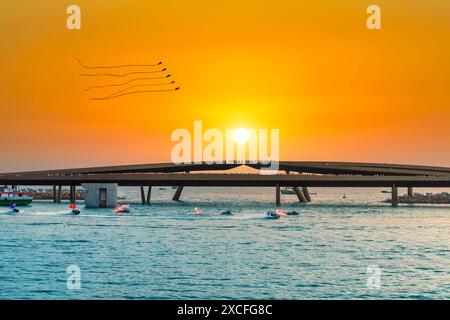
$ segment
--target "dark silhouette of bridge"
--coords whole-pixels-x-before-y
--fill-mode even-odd
[[[260,170],[269,167],[266,163],[248,162],[242,163],[223,164],[219,163],[212,164],[200,163],[177,164],[165,163],[82,168],[4,173],[0,174],[0,185],[53,185],[55,201],[61,191],[61,186],[70,186],[71,194],[74,202],[75,188],[83,183],[116,183],[120,186],[137,186],[141,187],[142,203],[150,203],[151,186],[179,186],[172,199],[179,200],[184,187],[193,186],[207,186],[276,187],[276,203],[280,206],[280,187],[292,187],[297,195],[300,202],[307,202],[312,201],[307,187],[388,187],[392,189],[392,206],[398,206],[398,187],[408,187],[408,194],[412,196],[414,187],[450,187],[450,168],[442,167],[399,164],[339,162],[278,161],[279,170],[277,174],[271,175],[244,173],[230,173],[226,171],[241,166],[247,166],[251,168]],[[149,187],[146,199],[144,192],[144,187]]]

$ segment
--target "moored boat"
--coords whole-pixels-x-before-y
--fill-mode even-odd
[[[292,187],[282,187],[280,191],[281,191],[281,194],[296,194],[296,193]]]
[[[8,192],[5,191],[0,193],[0,206],[12,206],[10,205],[14,204],[17,206],[24,206],[29,205],[33,201],[33,197],[28,193],[24,192],[18,192],[14,191]]]

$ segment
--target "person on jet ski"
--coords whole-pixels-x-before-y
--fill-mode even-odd
[[[70,209],[72,209],[71,213],[74,215],[76,215],[80,214],[80,211],[76,209],[76,205],[74,204],[70,204]]]
[[[14,203],[12,203],[9,207],[14,213],[18,213],[20,212],[19,209],[16,208],[16,204]]]

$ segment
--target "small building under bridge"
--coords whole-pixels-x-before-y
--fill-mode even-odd
[[[398,206],[398,188],[407,188],[407,193],[412,196],[414,187],[450,187],[450,168],[399,164],[392,164],[339,162],[279,161],[278,165],[279,171],[273,174],[230,173],[229,170],[242,166],[247,166],[254,169],[264,170],[268,165],[257,162],[252,162],[225,164],[219,163],[212,164],[200,163],[175,164],[167,163],[98,167],[6,173],[0,174],[0,185],[53,185],[54,202],[58,199],[62,186],[70,186],[71,201],[75,203],[75,192],[77,186],[82,186],[86,191],[86,205],[90,207],[115,206],[117,202],[117,186],[136,186],[140,188],[142,203],[151,204],[151,191],[153,186],[178,186],[172,199],[178,201],[182,194],[183,188],[192,186],[201,187],[223,186],[244,187],[273,187],[276,205],[281,205],[281,187],[292,187],[301,203],[312,201],[308,187],[334,187],[338,188],[355,187],[362,188],[379,187],[392,188],[392,206]]]

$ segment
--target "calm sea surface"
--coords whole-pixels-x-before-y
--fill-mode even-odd
[[[153,188],[151,205],[132,204],[130,214],[114,215],[110,209],[86,209],[80,204],[81,216],[66,216],[60,212],[68,208],[68,203],[57,204],[36,201],[16,216],[0,214],[0,299],[309,299],[367,299],[450,298],[450,206],[401,205],[398,209],[381,202],[389,195],[380,193],[380,189],[313,189],[313,203],[305,205],[297,203],[295,195],[282,195],[283,209],[300,211],[300,216],[289,216],[276,221],[263,219],[265,212],[274,208],[274,188],[186,188],[179,203],[170,200],[174,190]],[[67,268],[76,264],[81,270],[81,290],[67,289]],[[367,286],[367,281],[375,275],[367,271],[368,266],[380,267],[379,288]],[[121,192],[127,195],[129,203],[139,201],[139,188],[120,188]],[[233,210],[234,216],[220,216],[222,210]],[[202,208],[202,216],[193,216],[194,207]]]

